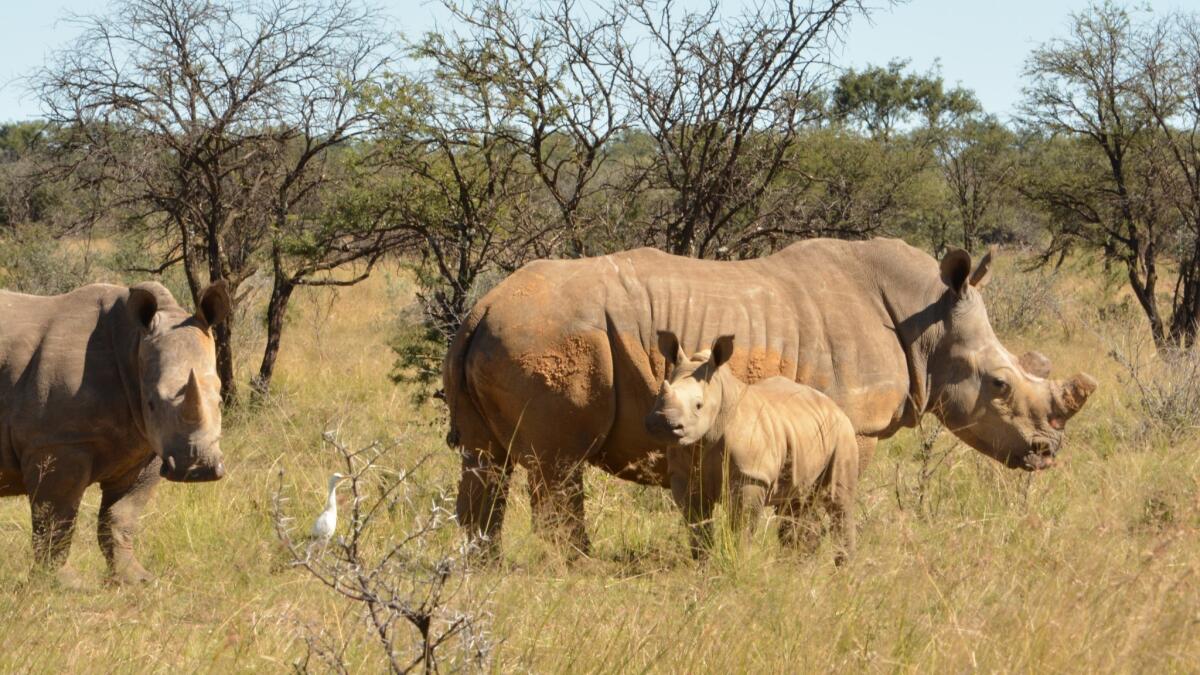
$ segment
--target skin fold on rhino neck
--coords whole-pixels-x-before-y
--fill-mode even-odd
[[[943,319],[951,309],[952,299],[944,283],[936,276],[930,276],[918,287],[905,287],[904,282],[911,279],[911,272],[888,275],[889,265],[883,261],[876,276],[876,290],[891,321],[904,353],[909,380],[909,391],[904,410],[899,417],[899,426],[916,427],[923,415],[930,411],[931,403],[935,400],[937,392],[931,391],[932,375],[930,368],[932,357],[945,336],[946,328]],[[901,292],[888,292],[899,287]]]
[[[119,330],[118,326],[124,321],[125,308],[119,305],[110,310],[106,318],[107,330],[117,370],[122,383],[129,415],[144,445],[141,449],[158,454],[149,433],[144,414],[143,399],[143,389],[138,367],[143,336],[128,330]]]

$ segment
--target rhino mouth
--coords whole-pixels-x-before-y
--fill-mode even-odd
[[[209,482],[219,480],[224,477],[225,469],[223,462],[219,459],[206,461],[187,459],[177,461],[175,457],[169,454],[164,456],[160,469],[160,476],[168,480],[176,482]]]
[[[1030,449],[1021,460],[1018,468],[1033,472],[1052,468],[1055,464],[1055,458],[1057,451],[1057,445],[1049,441],[1041,439],[1035,439],[1030,445]]]

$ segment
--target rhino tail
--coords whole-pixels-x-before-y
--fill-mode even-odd
[[[449,427],[446,439],[447,445],[453,449],[466,446],[483,449],[490,445],[491,435],[485,420],[479,411],[470,392],[467,379],[466,364],[473,338],[478,327],[486,317],[487,310],[478,304],[469,314],[459,328],[446,353],[442,371],[444,395],[449,414]]]

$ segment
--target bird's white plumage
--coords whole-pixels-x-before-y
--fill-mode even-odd
[[[328,490],[327,505],[324,511],[318,516],[313,525],[311,532],[313,538],[322,542],[328,542],[336,530],[337,520],[337,507],[336,488],[345,477],[339,473],[335,473],[330,477]]]

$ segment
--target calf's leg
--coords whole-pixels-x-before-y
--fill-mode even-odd
[[[803,496],[790,499],[778,508],[779,523],[778,536],[780,544],[783,548],[798,550],[810,555],[816,548],[823,529],[817,517],[816,506],[816,493],[811,491]]]
[[[743,542],[753,535],[768,497],[769,485],[762,481],[746,477],[741,477],[734,480],[730,493],[730,522],[733,533],[738,536]]]
[[[108,565],[110,578],[116,583],[130,584],[148,581],[154,578],[138,561],[133,551],[133,541],[138,528],[138,520],[142,511],[152,495],[154,487],[158,482],[161,460],[153,455],[143,466],[116,480],[101,483],[102,495],[98,518],[97,535],[99,544]]]
[[[712,513],[715,500],[712,495],[705,495],[700,487],[701,481],[696,477],[690,475],[693,467],[687,466],[681,467],[671,466],[670,482],[673,500],[679,508],[688,529],[689,547],[693,559],[698,560],[704,556],[712,543]]]
[[[716,499],[697,490],[691,493],[684,511],[684,517],[689,533],[689,546],[693,560],[699,560],[705,557],[713,545],[713,525],[712,516]]]

